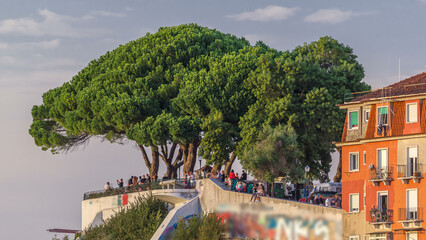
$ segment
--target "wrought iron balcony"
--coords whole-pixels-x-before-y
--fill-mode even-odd
[[[382,181],[386,184],[384,185],[389,185],[391,180],[393,180],[392,176],[393,172],[393,167],[380,168],[376,168],[373,166],[371,167],[370,168],[370,181],[374,183],[376,186]]]
[[[374,208],[370,210],[370,223],[373,224],[389,224],[393,222],[393,210],[381,210]]]
[[[399,208],[398,211],[399,212],[398,217],[398,221],[421,221],[423,218],[423,208]]]
[[[408,183],[409,179],[413,179],[414,182],[419,182],[422,177],[423,171],[423,164],[410,164],[406,165],[398,165],[398,179],[400,179],[404,182],[402,183]]]

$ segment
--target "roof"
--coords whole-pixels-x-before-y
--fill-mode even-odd
[[[414,95],[419,94],[426,93],[426,72],[416,75],[393,84],[383,88],[374,90],[371,92],[362,96],[356,97],[348,103],[361,102],[365,102],[373,99],[393,97],[399,96]]]

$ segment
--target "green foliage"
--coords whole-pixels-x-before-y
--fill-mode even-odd
[[[207,215],[207,214],[201,217],[197,216],[190,218],[189,222],[180,222],[177,227],[173,232],[172,239],[175,240],[214,240],[225,239],[225,229],[222,223],[220,218],[217,218],[216,214]]]
[[[250,105],[247,112],[241,119],[239,126],[241,130],[241,140],[237,148],[239,157],[251,149],[253,144],[256,144],[259,133],[264,127],[290,124],[296,131],[298,145],[303,154],[299,164],[303,166],[309,165],[312,170],[313,177],[319,177],[321,172],[328,172],[330,168],[331,158],[330,154],[334,148],[333,141],[338,141],[343,128],[344,114],[336,105],[343,102],[344,95],[348,93],[368,90],[370,87],[361,81],[364,76],[363,68],[356,60],[351,48],[340,43],[329,37],[323,37],[318,41],[295,48],[292,52],[284,52],[278,56],[273,56],[266,54],[260,57],[256,70],[246,79],[245,83],[252,91],[256,99],[254,104]]]
[[[226,53],[236,51],[250,45],[248,41],[194,24],[187,24],[174,27],[168,27],[160,28],[157,33],[147,35],[139,39],[123,45],[93,61],[68,82],[57,88],[50,90],[43,95],[43,104],[39,106],[34,106],[32,112],[34,121],[30,128],[30,133],[35,140],[36,145],[41,146],[43,150],[50,149],[54,152],[70,149],[85,141],[92,136],[100,136],[114,143],[126,137],[139,143],[149,146],[172,139],[177,141],[186,142],[199,138],[200,125],[195,117],[182,115],[171,106],[171,102],[179,93],[182,82],[189,78],[194,78],[209,70],[209,60],[218,58]],[[174,136],[167,130],[168,125],[159,118],[172,116],[176,121],[173,125]],[[152,123],[156,123],[148,131],[142,128]],[[193,124],[187,124],[184,117],[188,117]],[[182,134],[188,130],[188,134]]]
[[[294,179],[299,177],[300,171],[294,170],[301,167],[297,165],[296,160],[302,156],[298,147],[297,136],[294,129],[290,126],[286,126],[278,125],[277,127],[273,128],[269,126],[265,127],[258,135],[255,143],[249,146],[240,158],[243,168],[250,169],[251,172],[256,178],[265,180],[272,183],[276,177],[285,176]]]
[[[134,202],[129,204],[130,206],[119,211],[114,216],[107,220],[100,226],[93,227],[85,230],[83,239],[92,240],[104,240],[115,239],[130,240],[135,239],[139,240],[144,239],[150,239],[167,215],[167,207],[164,202],[156,199],[151,195],[147,197],[140,197]]]

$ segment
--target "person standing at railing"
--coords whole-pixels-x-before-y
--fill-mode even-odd
[[[110,182],[107,182],[105,186],[104,187],[105,192],[106,191],[110,191],[112,188],[110,184]]]
[[[117,178],[117,184],[119,188],[123,188],[124,186],[124,184],[123,179],[120,179],[120,182]]]
[[[247,174],[244,169],[243,171],[242,169],[242,172],[240,180],[245,181],[247,180]]]

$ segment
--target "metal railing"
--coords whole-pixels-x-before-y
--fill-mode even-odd
[[[398,165],[398,178],[417,177],[421,178],[423,171],[423,164],[407,164],[405,165]]]
[[[388,180],[392,178],[393,168],[388,166],[389,167],[383,168],[374,168],[370,169],[370,180]]]
[[[393,222],[393,210],[381,210],[373,208],[373,209],[370,210],[370,222],[373,223],[386,223]]]
[[[398,217],[398,221],[408,221],[412,220],[414,221],[423,219],[423,208],[401,208],[397,211],[399,212]]]
[[[195,182],[190,179],[176,179],[170,180],[156,180],[152,182],[148,183],[137,184],[130,186],[120,188],[120,187],[109,189],[111,190],[100,190],[92,191],[84,193],[83,200],[98,198],[102,197],[111,196],[130,193],[162,189],[167,185],[176,184],[180,185],[180,188],[186,188],[191,189],[195,188]]]

